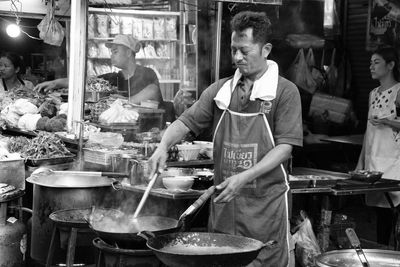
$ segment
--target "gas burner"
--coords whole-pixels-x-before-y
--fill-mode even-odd
[[[93,245],[99,250],[99,254],[97,266],[101,267],[105,266],[115,267],[113,266],[126,267],[136,266],[147,267],[160,267],[160,262],[151,250],[147,249],[131,249],[119,248],[115,246],[108,244],[98,237],[93,240]]]

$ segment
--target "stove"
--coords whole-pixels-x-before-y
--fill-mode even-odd
[[[159,267],[163,266],[161,263],[151,250],[147,249],[124,249],[113,246],[108,244],[98,237],[93,240],[93,245],[97,248],[99,252],[99,256],[97,262],[97,267]]]

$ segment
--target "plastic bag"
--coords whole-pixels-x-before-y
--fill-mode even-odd
[[[90,132],[89,135],[88,141],[86,142],[85,147],[91,147],[96,146],[112,148],[119,148],[122,144],[124,142],[124,138],[121,133],[105,132]]]
[[[296,258],[300,265],[304,267],[315,266],[315,257],[321,254],[321,250],[319,246],[315,235],[313,231],[311,223],[305,212],[300,210],[300,216],[298,228],[297,232],[293,234],[293,239],[296,244]]]
[[[333,95],[337,95],[336,92],[336,88],[338,76],[338,71],[335,65],[336,48],[334,48],[332,54],[331,58],[331,62],[326,71],[327,75],[327,80],[329,92],[329,94]]]
[[[304,49],[300,49],[295,59],[289,68],[287,76],[289,80],[290,80],[302,89],[312,94],[316,91],[317,85],[317,84],[313,78],[310,71],[308,66],[306,60],[304,53]]]
[[[317,90],[320,90],[324,88],[326,84],[326,76],[323,70],[323,69],[318,68],[316,64],[314,54],[312,48],[309,48],[306,57],[306,61],[310,71],[312,77],[316,83],[316,86]]]
[[[55,9],[53,3],[53,1],[50,1],[50,4],[48,8],[46,16],[42,20],[37,27],[39,31],[39,36],[44,42],[45,43],[52,45],[59,46],[62,44],[64,37],[65,34],[64,29],[60,23],[56,20],[54,15]]]
[[[99,122],[106,124],[117,123],[136,123],[139,117],[139,113],[136,110],[124,107],[122,101],[118,99],[111,104],[109,109],[105,110],[104,112],[100,114],[99,118]]]

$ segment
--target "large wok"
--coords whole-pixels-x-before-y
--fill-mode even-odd
[[[133,249],[146,248],[146,239],[138,235],[139,232],[150,232],[157,236],[160,235],[175,232],[184,227],[187,216],[192,214],[215,192],[215,188],[213,185],[204,193],[180,216],[179,220],[167,217],[159,216],[139,216],[134,218],[132,214],[126,214],[121,211],[112,209],[94,208],[87,220],[90,227],[104,241],[112,245],[116,245],[121,248]]]
[[[134,219],[133,215],[127,214],[119,210],[111,209],[95,208],[90,215],[88,222],[90,227],[102,240],[111,245],[115,245],[121,248],[132,249],[138,249],[146,247],[146,240],[136,234],[142,231],[150,231],[156,235],[170,233],[176,231],[178,228],[178,220],[167,217],[157,216],[140,216]]]
[[[147,239],[147,245],[164,264],[168,266],[179,267],[228,267],[245,266],[252,262],[258,255],[261,249],[265,247],[272,248],[278,243],[275,241],[271,241],[264,243],[255,239],[239,236],[224,234],[197,232],[182,232],[180,233],[173,233],[156,236],[149,236],[149,233],[143,233]]]

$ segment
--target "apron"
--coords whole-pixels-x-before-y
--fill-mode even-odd
[[[399,180],[400,178],[400,135],[399,131],[394,131],[390,126],[374,126],[368,121],[365,140],[365,169],[370,170],[383,171],[383,178]],[[395,102],[397,94],[400,89],[400,84],[396,84],[395,86],[380,93],[375,89],[371,92],[370,107],[368,118],[376,116],[380,118],[385,117],[392,119],[396,116],[396,106]],[[366,195],[366,204],[370,206],[389,208],[390,206],[383,193],[370,193]],[[389,193],[395,207],[400,204],[400,192],[389,192]]]
[[[271,240],[278,240],[278,246],[272,249],[262,249],[257,258],[249,266],[288,266],[289,252],[289,235],[288,200],[287,196],[289,189],[286,173],[282,164],[273,170],[245,185],[236,197],[228,203],[215,203],[211,201],[210,209],[209,228],[210,232],[218,232],[249,237],[265,242]],[[216,127],[214,137],[214,184],[218,185],[229,177],[252,167],[260,160],[275,146],[271,130],[265,114],[261,112],[264,108],[260,101],[251,101],[252,113],[240,113],[225,109]]]

